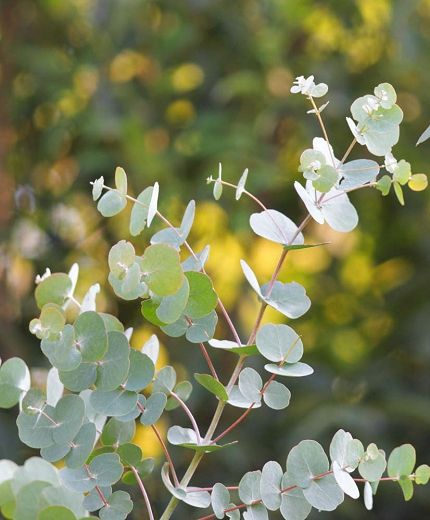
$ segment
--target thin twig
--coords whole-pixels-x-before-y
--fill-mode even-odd
[[[199,429],[196,421],[191,411],[186,404],[175,392],[171,391],[170,394],[179,404],[189,418],[192,425],[197,438],[197,444],[201,444],[201,437]]]
[[[179,480],[177,476],[173,462],[166,445],[159,431],[155,425],[151,425],[151,427],[155,434],[163,450],[171,472],[174,481],[175,487],[179,487]]]
[[[137,481],[143,497],[146,505],[147,511],[149,516],[149,520],[154,520],[154,516],[152,510],[150,501],[147,493],[139,474],[137,470],[134,466],[129,466],[132,471]]]
[[[199,346],[202,353],[205,358],[212,375],[217,381],[219,381],[219,377],[218,376],[215,368],[210,357],[204,344],[199,342]]]

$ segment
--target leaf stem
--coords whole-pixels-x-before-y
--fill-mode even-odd
[[[176,487],[179,487],[179,482],[172,459],[165,443],[157,427],[153,424],[151,427],[155,434],[160,444],[165,455],[167,461],[169,465],[170,471]],[[138,401],[137,405],[140,411],[144,413],[144,408]]]
[[[323,119],[322,119],[320,111],[315,102],[312,96],[307,97],[310,101],[312,105],[321,128],[325,139],[327,143],[330,155],[332,161],[332,165],[336,170],[336,165],[334,156],[333,151],[331,146]]]
[[[184,411],[189,418],[197,437],[197,444],[201,444],[201,437],[199,429],[196,421],[192,413],[186,404],[175,392],[171,391],[170,394],[177,401]]]
[[[149,520],[154,520],[154,516],[152,510],[150,501],[148,495],[141,478],[137,470],[134,466],[129,466],[132,471],[137,481],[143,497],[145,502],[149,518]]]
[[[210,357],[204,344],[200,342],[199,346],[202,353],[207,363],[213,377],[218,381],[219,381],[219,377],[218,376],[215,368]]]

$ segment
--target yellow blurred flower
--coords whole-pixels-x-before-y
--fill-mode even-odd
[[[152,68],[151,60],[142,54],[136,51],[127,48],[115,56],[110,65],[109,72],[111,81],[119,83],[127,82],[139,75],[144,74],[147,70]]]
[[[189,100],[185,99],[179,99],[169,104],[166,110],[166,118],[169,123],[180,126],[184,125],[189,122],[195,118],[195,110],[193,104]]]
[[[180,92],[184,92],[193,90],[202,84],[204,80],[204,73],[201,67],[196,64],[192,63],[185,63],[180,65],[173,71],[172,76],[172,82],[173,86],[176,90]]]

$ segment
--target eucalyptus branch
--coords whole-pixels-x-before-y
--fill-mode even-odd
[[[231,331],[235,340],[240,347],[241,341],[237,331],[226,309],[218,295],[217,297],[218,304],[225,319],[227,324]],[[161,212],[157,210],[156,214],[167,226],[175,231],[179,235],[176,228]],[[126,199],[130,201],[143,207],[148,208],[148,205],[131,196],[127,194],[125,195]],[[193,258],[198,261],[198,257],[190,245],[188,241],[185,240],[184,243],[185,246]],[[110,191],[116,192],[119,191],[103,184],[103,189]],[[201,272],[206,273],[204,268],[202,265]]]
[[[248,507],[257,505],[263,503],[263,499],[258,499],[253,501],[249,504],[242,503],[230,508],[224,510],[225,514],[236,510],[240,510]],[[311,480],[315,481],[320,480],[325,477],[333,474],[332,470],[314,476]],[[297,485],[293,485],[280,490],[281,495],[301,488]],[[211,514],[200,518],[197,520],[213,520],[217,518],[215,514]],[[382,481],[398,481],[398,478],[394,477],[384,477],[379,480]],[[352,478],[356,482],[364,483],[369,482],[365,479],[359,478]],[[414,475],[410,475],[408,478],[413,481]],[[205,490],[209,490],[214,488],[202,488]],[[234,486],[228,489],[236,489]]]

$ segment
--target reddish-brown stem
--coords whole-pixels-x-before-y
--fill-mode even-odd
[[[252,403],[239,418],[234,421],[230,426],[221,433],[214,439],[211,442],[212,445],[221,439],[237,427],[249,414],[253,408],[255,404],[256,403]]]
[[[171,391],[170,394],[179,404],[189,418],[196,436],[197,445],[201,443],[201,437],[199,429],[196,421],[191,411],[185,403],[175,392]]]
[[[179,487],[179,482],[172,459],[169,453],[166,445],[160,433],[155,425],[150,425],[155,434],[160,444],[165,455],[167,461],[169,465],[170,471],[176,487]],[[138,401],[137,405],[140,411],[144,413],[144,408]]]
[[[216,371],[211,359],[204,344],[200,342],[199,346],[202,353],[207,363],[211,373],[214,378],[219,382],[219,378]]]
[[[130,468],[134,475],[138,483],[141,492],[144,499],[148,514],[149,518],[149,520],[154,520],[154,516],[152,510],[151,504],[147,493],[139,474],[136,468],[132,466]]]
[[[164,452],[167,461],[169,465],[170,471],[172,475],[175,485],[175,487],[179,487],[179,482],[172,459],[169,453],[166,445],[164,442],[160,433],[155,425],[150,426],[153,430]]]
[[[105,497],[102,491],[98,485],[97,486],[96,484],[95,489],[101,500],[105,507],[106,506],[108,505],[108,502]],[[90,478],[94,478],[91,474],[89,467],[86,463],[84,466],[84,468],[87,474]]]

